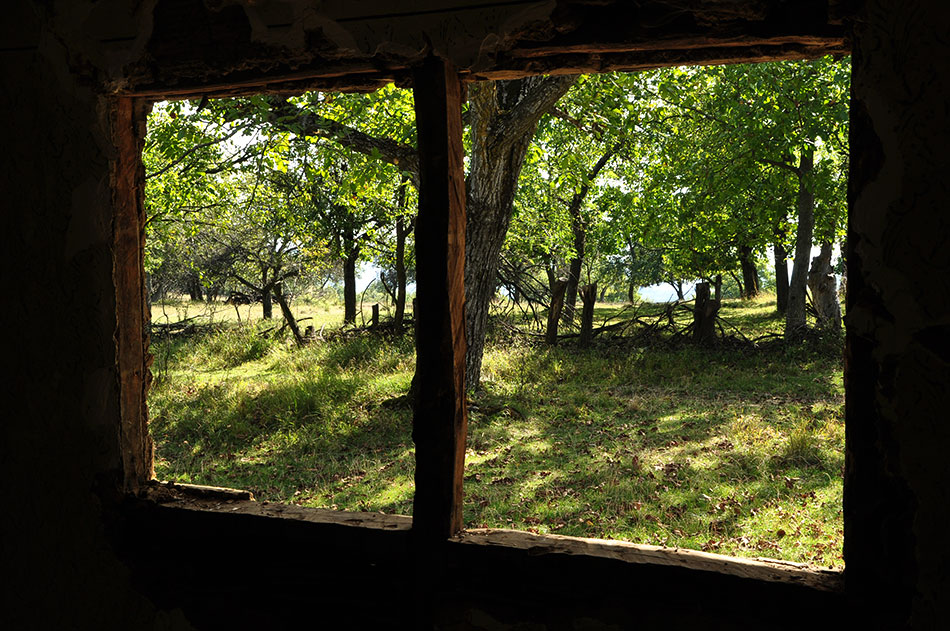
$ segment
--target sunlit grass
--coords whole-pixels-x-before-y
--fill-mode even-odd
[[[840,356],[828,345],[699,348],[684,344],[634,347],[599,341],[586,350],[567,342],[552,348],[516,336],[489,344],[484,361],[483,390],[472,399],[466,457],[464,518],[468,527],[508,527],[546,533],[608,538],[840,567],[842,538],[843,394]],[[149,399],[159,478],[250,489],[259,499],[343,509],[411,514],[414,470],[410,411],[401,397],[408,391],[415,363],[410,333],[394,338],[365,333],[316,341],[301,349],[266,332],[267,326],[247,327],[154,344],[157,380]],[[750,338],[782,327],[766,298],[755,302],[726,301],[724,311]]]

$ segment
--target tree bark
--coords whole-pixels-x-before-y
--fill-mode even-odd
[[[468,219],[466,231],[466,332],[468,343],[466,362],[466,381],[472,389],[478,387],[489,307],[494,291],[500,253],[509,224],[520,171],[538,121],[577,80],[574,76],[554,77],[532,77],[517,80],[477,83],[470,86],[470,114],[472,130],[472,145],[469,174],[466,182]]]
[[[748,246],[741,246],[739,249],[739,256],[743,279],[742,288],[742,297],[748,299],[758,296],[759,288],[758,271],[755,265],[754,254],[753,249]]]
[[[812,259],[811,268],[808,274],[808,286],[812,294],[817,313],[817,323],[819,328],[839,330],[841,326],[841,316],[837,288],[837,284],[831,264],[832,246],[831,242],[823,242],[818,256]]]
[[[580,336],[579,342],[582,347],[586,347],[590,345],[592,338],[594,310],[597,294],[597,284],[593,283],[582,287],[579,290],[580,295],[583,305]]]
[[[201,285],[199,280],[196,275],[189,276],[188,285],[189,296],[192,301],[199,301],[203,300],[203,295]]]
[[[805,298],[806,286],[814,226],[814,195],[810,188],[809,177],[813,167],[813,149],[807,148],[802,153],[798,169],[798,177],[799,185],[797,206],[798,220],[795,255],[792,276],[789,285],[788,305],[786,313],[785,336],[786,340],[793,340],[801,338],[806,329]]]
[[[551,303],[548,315],[545,336],[545,343],[552,345],[557,343],[558,330],[558,326],[564,301],[564,296],[566,289],[568,283],[566,279],[557,279],[552,285],[552,292]]]
[[[269,267],[262,265],[261,268],[261,282],[260,297],[262,304],[262,319],[272,319],[272,304],[271,289],[272,279],[268,278]]]
[[[696,296],[693,314],[693,333],[694,341],[698,343],[709,343],[715,341],[715,324],[721,301],[710,297],[710,284],[706,282],[701,282],[696,284],[695,290]]]
[[[343,232],[342,238],[344,253],[343,271],[344,289],[344,324],[354,324],[356,315],[356,266],[359,255],[359,250],[355,243],[352,228],[348,227]]]
[[[291,330],[297,344],[302,347],[305,343],[296,320],[292,313],[286,300],[283,295],[280,283],[276,283],[271,291],[281,310],[284,319]]]
[[[789,281],[787,265],[787,260],[788,254],[784,247],[780,242],[773,244],[773,255],[775,268],[776,290],[776,308],[778,312],[783,314],[787,311],[789,287]]]
[[[407,280],[407,273],[405,261],[405,248],[407,232],[405,218],[401,215],[396,222],[396,255],[395,259],[396,287],[395,306],[394,323],[397,330],[401,330],[404,320],[405,312]]]

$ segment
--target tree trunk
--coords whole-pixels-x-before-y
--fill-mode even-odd
[[[576,76],[546,77],[539,76],[516,80],[475,83],[469,86],[472,139],[469,174],[466,183],[467,200],[466,255],[465,275],[467,352],[466,359],[466,382],[469,388],[478,388],[489,307],[494,291],[500,253],[510,221],[517,184],[524,158],[532,140],[538,120],[576,81]]]
[[[681,301],[685,300],[685,297],[683,289],[683,282],[670,278],[669,283],[674,289],[677,295],[677,299]]]
[[[715,341],[715,324],[720,305],[720,300],[710,298],[710,284],[706,282],[701,282],[696,284],[695,290],[696,296],[693,314],[693,338],[696,343],[709,343]]]
[[[199,301],[203,300],[203,294],[199,279],[195,276],[190,276],[188,283],[188,288],[189,296],[192,301]]]
[[[848,263],[846,255],[848,248],[847,238],[845,237],[840,246],[840,251],[842,272],[838,290],[839,298],[839,303],[846,300],[847,295]]]
[[[597,283],[582,286],[579,290],[580,295],[583,305],[580,336],[579,342],[582,347],[586,347],[590,345],[592,338],[593,321],[595,304],[597,296]]]
[[[786,313],[788,303],[789,283],[787,264],[787,252],[782,244],[777,243],[773,245],[773,253],[775,269],[776,287],[776,306],[778,313]]]
[[[739,295],[744,298],[746,296],[746,292],[745,287],[742,281],[734,272],[730,270],[729,272],[730,276],[737,285]]]
[[[583,264],[585,235],[582,228],[579,237],[578,232],[574,232],[574,244],[575,250],[578,254],[570,260],[564,304],[564,309],[562,313],[562,320],[565,325],[569,326],[573,324],[576,307],[576,303],[578,291],[578,286]]]
[[[278,283],[273,286],[272,292],[275,299],[278,303],[285,321],[291,330],[298,346],[304,346],[304,340],[296,320],[291,311],[282,292],[282,286]]]
[[[265,265],[261,265],[261,288],[259,291],[260,298],[262,305],[262,319],[272,319],[272,305],[271,288],[272,280],[268,277],[269,267]],[[255,288],[248,284],[249,287]]]
[[[494,293],[500,251],[509,225],[518,178],[526,152],[533,138],[538,121],[577,80],[576,76],[561,75],[549,77],[535,76],[522,79],[478,82],[469,86],[469,118],[472,142],[469,174],[466,180],[466,209],[468,218],[466,232],[465,297],[467,349],[466,360],[466,381],[469,388],[478,388],[489,306]],[[419,156],[412,146],[383,138],[375,138],[338,122],[313,114],[301,118],[297,109],[284,100],[274,102],[272,110],[275,121],[286,115],[295,121],[295,132],[329,138],[353,150],[393,164],[414,177],[414,184],[419,185]]]
[[[722,274],[718,274],[713,278],[714,292],[714,300],[717,302],[721,302]]]
[[[798,169],[799,186],[797,207],[798,215],[795,255],[792,276],[789,286],[788,304],[786,312],[785,340],[799,339],[804,333],[806,327],[805,310],[805,294],[814,225],[814,195],[810,188],[809,177],[813,167],[813,149],[803,149]]]
[[[590,187],[600,172],[622,145],[618,143],[606,151],[599,159],[587,174],[585,181],[579,191],[575,193],[569,205],[568,212],[571,219],[571,225],[575,255],[570,262],[568,281],[565,298],[565,308],[563,314],[563,320],[566,325],[571,325],[574,319],[578,286],[585,256],[586,242],[586,227],[581,211]]]
[[[824,242],[821,247],[819,255],[812,259],[811,268],[808,274],[808,286],[812,294],[817,313],[817,327],[835,330],[839,330],[841,326],[841,316],[837,288],[837,283],[831,266],[832,246],[831,242]]]
[[[568,282],[564,279],[559,279],[552,284],[552,291],[551,304],[548,315],[545,336],[545,343],[552,345],[557,343],[558,330],[558,326],[563,305],[565,292]]]
[[[407,232],[405,218],[401,215],[396,222],[396,254],[395,261],[396,283],[396,289],[394,323],[397,330],[401,330],[403,323],[405,314],[407,275],[405,260],[405,247]]]
[[[352,324],[355,322],[356,310],[356,264],[358,259],[359,253],[358,247],[356,246],[352,228],[347,226],[343,232],[343,240],[344,258],[343,269],[344,291],[344,324]]]
[[[748,299],[758,296],[759,290],[758,272],[755,264],[753,249],[748,246],[743,246],[739,248],[739,257],[743,280],[742,287],[742,297]]]

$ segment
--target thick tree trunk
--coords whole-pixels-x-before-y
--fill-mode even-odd
[[[841,326],[841,316],[837,288],[837,283],[831,266],[832,246],[831,242],[824,242],[821,247],[819,255],[812,259],[811,268],[808,274],[808,286],[812,294],[817,313],[817,323],[820,328],[839,330]]]
[[[794,341],[803,335],[806,327],[805,308],[805,295],[814,224],[814,195],[810,188],[809,177],[813,167],[813,151],[809,148],[802,152],[798,169],[799,186],[797,207],[798,219],[795,254],[792,276],[789,286],[788,306],[786,312],[785,339]]]
[[[721,302],[722,274],[718,274],[713,278],[714,294],[714,300],[717,302]]]
[[[751,247],[747,246],[743,246],[739,248],[739,256],[743,279],[742,288],[742,297],[747,299],[752,298],[758,295],[759,291],[758,271],[755,265],[754,253]]]
[[[563,306],[565,293],[568,282],[564,279],[558,279],[552,285],[552,292],[551,303],[548,315],[545,336],[545,342],[552,345],[557,343],[558,327]]]
[[[583,305],[580,336],[579,342],[582,347],[586,347],[590,345],[592,337],[594,310],[597,294],[597,284],[593,283],[580,288],[579,292]]]
[[[465,283],[466,305],[466,333],[468,344],[466,359],[466,382],[469,388],[478,388],[489,308],[494,291],[500,253],[509,224],[520,171],[539,118],[574,84],[576,77],[532,77],[524,79],[471,84],[469,113],[472,127],[472,144],[469,175],[466,182],[467,208]]]
[[[696,297],[693,315],[693,338],[698,343],[709,343],[715,341],[715,324],[721,302],[710,297],[710,284],[706,282],[700,282],[695,286]]]

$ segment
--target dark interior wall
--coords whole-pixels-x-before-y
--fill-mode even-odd
[[[950,460],[944,454],[950,439],[950,182],[946,172],[950,103],[950,40],[947,34],[950,10],[945,2],[901,2],[870,1],[856,27],[853,58],[848,310],[847,478],[845,488],[845,556],[849,589],[888,606],[877,612],[885,628],[898,628],[908,616],[919,629],[942,628],[950,621],[950,549],[946,544],[946,522],[950,498]]]
[[[3,490],[2,573],[4,577],[2,627],[6,629],[112,629],[161,628],[175,619],[158,613],[149,602],[129,589],[128,570],[114,556],[104,534],[103,506],[120,477],[117,424],[119,411],[114,339],[116,323],[113,270],[110,160],[114,155],[110,133],[110,103],[92,90],[92,81],[71,64],[71,55],[37,9],[19,2],[5,15],[4,44],[15,44],[0,52],[0,146],[3,152],[2,182],[3,330],[5,335],[0,479]]]
[[[136,518],[127,516],[114,495],[122,476],[119,429],[120,394],[116,369],[112,172],[116,154],[111,127],[112,104],[100,87],[121,85],[122,67],[142,56],[152,25],[149,2],[20,2],[5,8],[0,31],[0,141],[3,152],[0,285],[4,298],[0,317],[6,337],[0,451],[2,568],[6,583],[0,626],[12,629],[84,629],[187,628],[180,608],[189,594],[163,600],[140,579],[150,565],[135,553]],[[949,193],[941,163],[948,140],[947,10],[940,0],[911,3],[875,0],[862,10],[855,39],[852,210],[849,313],[848,454],[846,552],[848,592],[881,628],[940,628],[948,619],[950,561],[942,533],[950,497],[950,461],[942,453],[950,438],[947,417],[950,378]],[[554,628],[607,628],[635,621],[645,599],[623,599],[620,585],[615,602],[569,611],[560,595],[540,589],[512,601],[510,584],[523,569],[543,577],[587,566],[528,561],[529,555],[469,556],[458,557],[457,566],[476,578],[460,584],[456,609],[444,615],[455,627],[515,628],[521,618]],[[330,530],[313,539],[335,555],[313,554],[314,564],[332,557],[348,577],[371,565],[340,548],[341,535]],[[389,604],[402,559],[360,586],[366,601]],[[710,615],[686,595],[663,613],[670,627]],[[741,603],[749,592],[742,582],[692,579],[697,589],[719,589],[717,596]],[[310,608],[334,607],[333,595],[306,589],[306,572],[298,569],[283,579],[309,597]],[[161,531],[149,532],[155,540],[142,549],[162,559]],[[500,563],[510,572],[493,585],[492,563]],[[803,602],[792,590],[785,603],[785,610]],[[214,541],[215,523],[202,522],[208,541]],[[548,601],[559,606],[557,617],[543,612]],[[187,541],[186,533],[178,533],[168,544]],[[334,566],[324,566],[329,582]]]

